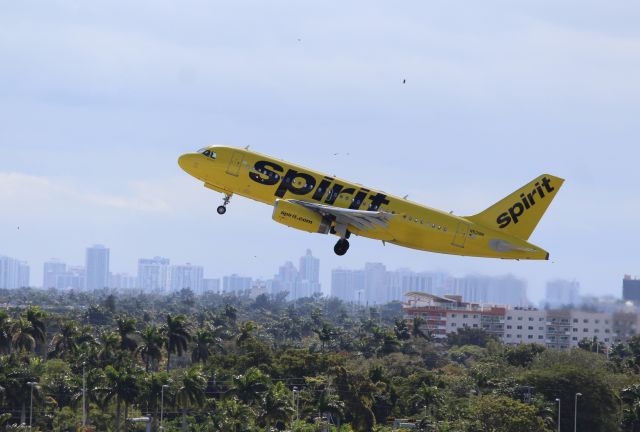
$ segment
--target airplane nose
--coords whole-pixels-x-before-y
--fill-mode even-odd
[[[195,154],[188,154],[190,153],[181,155],[178,159],[178,164],[183,170],[189,174],[194,175],[194,174],[198,167],[198,162]]]

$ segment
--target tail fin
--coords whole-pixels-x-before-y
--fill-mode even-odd
[[[551,202],[565,180],[548,174],[543,174],[521,188],[480,213],[466,218],[471,221],[524,240],[529,238]]]

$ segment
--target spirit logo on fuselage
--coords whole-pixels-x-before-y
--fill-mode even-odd
[[[500,214],[496,220],[500,228],[506,228],[512,221],[515,225],[519,222],[519,218],[528,210],[536,204],[535,194],[537,194],[539,199],[545,199],[545,189],[548,194],[552,192],[556,189],[551,186],[551,182],[547,177],[543,177],[540,182],[536,182],[532,191],[526,194],[522,193],[520,195],[520,201],[516,201],[507,211]],[[544,191],[542,187],[542,186],[544,186]]]
[[[269,186],[278,185],[274,194],[276,197],[283,198],[287,192],[296,195],[307,195],[313,192],[312,199],[332,206],[340,195],[352,195],[350,209],[359,209],[366,200],[370,190],[361,187],[357,192],[355,188],[335,183],[333,178],[325,176],[319,183],[313,175],[292,169],[285,171],[283,167],[276,163],[269,161],[257,161],[254,166],[255,172],[250,172],[249,177],[254,181],[260,184]],[[381,205],[390,203],[384,194],[376,193],[369,196],[370,203],[367,210],[372,211],[377,211]],[[284,173],[283,176],[277,173]]]

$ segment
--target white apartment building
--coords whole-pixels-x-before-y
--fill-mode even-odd
[[[592,312],[566,309],[550,310],[541,310],[534,308],[488,305],[464,302],[461,296],[447,296],[441,297],[421,292],[410,292],[405,294],[406,301],[403,306],[406,318],[421,317],[425,320],[424,329],[430,331],[434,338],[446,338],[447,334],[456,332],[462,328],[480,328],[509,345],[525,343],[534,343],[561,350],[577,347],[581,340],[597,338],[605,347],[634,335],[640,327],[640,317],[636,311],[626,311],[611,313]]]

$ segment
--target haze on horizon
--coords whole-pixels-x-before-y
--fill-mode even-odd
[[[560,277],[580,280],[583,293],[620,295],[623,274],[638,274],[636,222],[640,201],[636,198],[640,95],[640,6],[632,3],[568,2],[485,2],[481,4],[352,2],[220,2],[190,1],[83,3],[63,0],[52,2],[23,1],[4,4],[0,26],[0,253],[29,261],[34,284],[41,280],[42,262],[56,256],[70,264],[83,264],[85,247],[99,242],[111,248],[111,270],[135,274],[137,258],[159,255],[204,266],[209,277],[233,273],[269,277],[287,260],[296,260],[308,247],[321,259],[322,285],[328,291],[332,267],[360,268],[366,262],[382,262],[390,269],[406,266],[416,271],[443,269],[453,274],[511,274],[529,280],[529,298],[540,300],[547,280]],[[431,254],[355,238],[346,257],[333,256],[334,238],[290,230],[271,221],[271,207],[235,197],[224,217],[215,214],[222,197],[204,188],[178,168],[176,157],[209,144],[250,145],[252,149],[396,194],[459,215],[475,214],[545,171],[567,180],[530,240],[551,252],[550,262],[513,262]]]

